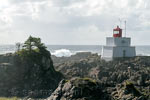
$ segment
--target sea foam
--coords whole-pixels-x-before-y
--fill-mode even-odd
[[[59,50],[55,50],[53,53],[52,51],[52,55],[55,55],[57,57],[69,57],[74,54],[69,50],[67,49],[60,49]]]

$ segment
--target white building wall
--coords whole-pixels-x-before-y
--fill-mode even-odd
[[[108,61],[114,59],[112,58],[121,57],[132,57],[136,56],[136,52],[135,47],[130,46],[131,43],[131,39],[129,38],[124,37],[120,38],[121,37],[117,38],[111,37],[107,37],[106,42],[106,46],[103,46],[102,53],[102,59],[104,59]]]
[[[103,46],[102,55],[104,57],[112,57],[113,55],[113,47],[111,46]]]
[[[102,56],[101,54],[102,59],[106,59],[104,60],[109,61],[113,59],[112,56],[113,58],[113,47],[111,46],[103,46],[102,51]]]
[[[107,37],[106,40],[106,45],[109,46],[130,46],[131,42],[131,39],[129,38],[124,37],[120,38],[121,37],[116,38],[112,37]]]
[[[135,57],[136,56],[135,47],[113,47],[113,57]]]

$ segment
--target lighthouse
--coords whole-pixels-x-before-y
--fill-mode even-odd
[[[136,51],[134,46],[131,46],[131,38],[127,37],[123,37],[122,34],[122,29],[118,26],[114,29],[113,30],[113,36],[111,37],[107,37],[106,40],[106,45],[102,47],[102,54],[101,52],[102,56],[101,54],[102,59],[106,60],[107,61],[113,60],[115,58],[131,57],[135,57],[136,55]]]

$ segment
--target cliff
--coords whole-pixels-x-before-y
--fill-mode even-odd
[[[21,56],[17,54],[13,54],[1,55],[0,57],[1,61],[0,66],[0,96],[27,96],[32,95],[30,96],[37,97],[47,96],[51,95],[47,92],[52,92],[57,86],[62,77],[62,74],[56,71],[55,71],[52,60],[51,61],[50,55],[48,58],[40,54],[34,52],[33,54],[28,55],[27,54],[25,58],[19,57]],[[44,91],[48,93],[43,93]]]
[[[63,77],[63,75],[59,72],[55,71],[53,64],[53,62],[51,58],[51,54],[41,42],[40,38],[35,38],[30,36],[28,40],[24,43],[24,45],[23,49],[19,50],[13,54],[9,54],[1,55],[0,58],[0,95],[1,97],[8,96],[16,96],[23,97],[27,96],[32,97],[43,97],[50,96],[53,91],[57,88],[58,84]]]

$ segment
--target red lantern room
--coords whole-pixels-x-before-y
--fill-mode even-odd
[[[121,27],[120,29],[118,25],[117,28],[113,29],[113,37],[122,37],[122,30]]]

